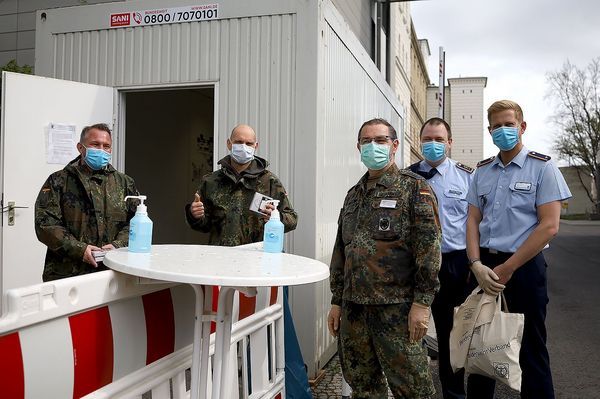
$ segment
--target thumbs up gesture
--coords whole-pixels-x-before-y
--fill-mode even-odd
[[[191,215],[196,219],[199,219],[205,216],[204,204],[203,203],[199,194],[195,192],[195,197],[193,202],[191,203],[190,210]]]

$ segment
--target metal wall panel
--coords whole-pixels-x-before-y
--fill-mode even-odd
[[[295,104],[296,14],[286,14],[245,18],[237,18],[189,23],[148,26],[125,29],[110,29],[53,34],[54,57],[50,76],[57,78],[109,86],[131,88],[137,86],[180,84],[210,84],[218,82],[218,99],[219,157],[226,154],[225,140],[233,126],[239,123],[247,123],[256,128],[260,142],[258,154],[269,160],[271,170],[278,174],[288,189],[293,186],[294,144],[293,129]]]
[[[323,24],[321,74],[319,81],[321,92],[317,139],[318,164],[316,195],[317,199],[316,206],[317,211],[316,234],[317,241],[316,258],[329,264],[336,235],[338,215],[347,192],[367,170],[360,161],[359,151],[356,146],[358,130],[363,122],[376,117],[386,119],[396,128],[400,142],[396,159],[397,165],[402,165],[403,136],[401,106],[391,89],[356,37],[341,20],[341,14],[328,2],[324,8],[325,21]],[[316,325],[307,333],[314,336],[313,349],[307,353],[314,353],[317,368],[323,367],[335,352],[335,341],[326,330],[328,313],[331,296],[329,284],[325,282],[311,285],[316,308],[314,318]],[[301,331],[299,335],[307,332]]]
[[[336,8],[346,21],[369,55],[373,53],[373,42],[372,33],[373,29],[372,8],[373,4],[371,0],[332,0],[332,2]]]
[[[400,140],[400,115],[370,76],[360,65],[330,25],[327,26],[324,32],[325,49],[324,58],[325,69],[324,112],[325,116],[321,141],[323,148],[323,172],[319,177],[319,185],[317,191],[322,207],[321,223],[323,230],[323,245],[318,257],[328,260],[335,237],[338,215],[347,191],[367,171],[360,161],[359,151],[356,146],[357,142],[358,129],[364,121],[377,117],[386,119],[396,128]],[[398,164],[402,164],[401,154],[399,148],[396,160]]]

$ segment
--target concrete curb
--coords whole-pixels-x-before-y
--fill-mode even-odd
[[[567,225],[574,225],[593,226],[600,226],[600,220],[568,220],[562,219],[561,218],[560,223]]]

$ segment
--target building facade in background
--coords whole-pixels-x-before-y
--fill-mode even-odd
[[[487,124],[484,124],[484,89],[487,83],[487,77],[462,77],[448,79],[448,86],[444,88],[445,97],[444,112],[444,118],[450,125],[452,129],[453,141],[450,157],[466,165],[473,167],[483,158],[483,142]],[[427,89],[427,118],[438,116],[438,86],[430,85]]]
[[[587,194],[590,193],[594,199],[597,195],[594,191],[593,179],[591,175],[586,176],[582,171],[581,180],[578,176],[577,171],[574,166],[568,166],[559,168],[572,194],[572,197],[562,203],[562,214],[570,215],[581,214],[589,214],[594,213],[594,205]]]
[[[405,158],[411,164],[422,159],[420,148],[420,128],[427,119],[427,89],[429,82],[429,77],[427,67],[428,57],[431,55],[427,39],[418,39],[414,26],[411,22],[411,102],[410,117],[405,118],[410,120],[409,137],[410,135],[410,156]]]
[[[406,144],[404,148],[403,157],[405,166],[410,164],[412,143],[410,136],[410,115],[412,91],[411,84],[411,26],[410,3],[407,2],[403,3],[394,3],[390,5],[390,18],[391,22],[390,31],[390,79],[389,83],[399,100],[405,115],[402,128],[404,135]]]

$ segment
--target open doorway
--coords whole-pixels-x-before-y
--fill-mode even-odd
[[[193,194],[197,190],[201,177],[213,170],[214,132],[214,87],[206,88],[176,89],[130,92],[125,93],[125,172],[134,179],[141,194],[146,195],[149,215],[154,222],[153,237],[153,244],[199,244],[207,242],[207,235],[194,231],[187,226],[184,213],[184,206],[193,200]]]

